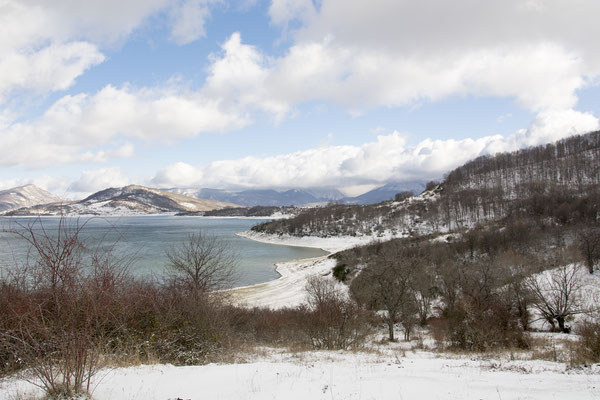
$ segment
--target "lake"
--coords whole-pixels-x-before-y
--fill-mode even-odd
[[[274,264],[279,262],[321,256],[328,253],[320,249],[260,243],[236,236],[235,233],[249,230],[253,225],[269,220],[162,216],[137,216],[133,217],[79,217],[79,224],[85,224],[81,237],[89,248],[107,248],[116,243],[114,251],[116,255],[135,255],[135,259],[130,271],[137,276],[161,275],[165,270],[166,250],[183,242],[192,233],[202,232],[206,234],[216,236],[227,243],[238,256],[239,271],[236,287],[265,282],[279,277]],[[18,263],[22,263],[26,259],[29,246],[22,240],[9,233],[0,232],[0,269],[4,269]],[[16,227],[16,223],[24,225],[35,223],[35,228],[40,230],[39,220],[47,232],[56,232],[60,218],[56,217],[28,218],[0,218],[0,228]],[[70,217],[68,223],[75,223],[78,218]]]

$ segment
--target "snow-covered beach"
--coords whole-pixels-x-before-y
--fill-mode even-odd
[[[234,301],[238,304],[253,307],[267,307],[275,309],[285,307],[293,307],[299,305],[305,301],[305,285],[308,277],[315,275],[329,275],[336,262],[326,256],[285,262],[276,264],[276,271],[280,274],[279,278],[271,281],[254,285],[236,288],[232,290]],[[336,252],[373,241],[372,237],[334,237],[330,238],[308,237],[295,237],[287,235],[271,235],[247,231],[236,234],[248,239],[270,244],[319,248],[331,253]]]

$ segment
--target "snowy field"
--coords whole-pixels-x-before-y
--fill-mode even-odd
[[[493,399],[598,399],[600,395],[600,376],[597,369],[580,369],[568,370],[564,364],[542,361],[526,361],[470,360],[462,358],[445,358],[426,351],[405,352],[388,350],[383,354],[374,353],[330,352],[281,353],[271,349],[264,349],[264,354],[247,363],[227,364],[211,364],[203,366],[177,367],[170,365],[154,365],[102,370],[95,381],[92,395],[94,400],[112,400],[223,399],[300,399]],[[28,396],[40,396],[41,392],[31,385],[22,381],[9,380],[0,382],[0,400],[24,399]]]

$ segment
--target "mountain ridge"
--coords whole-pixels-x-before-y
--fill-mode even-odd
[[[203,188],[199,189],[191,188],[170,188],[164,190],[176,193],[182,193],[192,197],[203,198],[234,203],[249,207],[258,206],[305,206],[324,205],[330,202],[334,202],[342,204],[373,204],[393,199],[396,194],[403,191],[410,191],[417,195],[425,189],[425,181],[410,181],[406,182],[391,182],[357,196],[346,196],[336,188],[293,188],[284,190],[266,189],[247,189],[238,191],[222,189]]]
[[[198,199],[183,195],[137,185],[130,185],[119,188],[108,188],[95,193],[79,201],[61,202],[42,204],[10,211],[5,215],[137,215],[208,211],[233,207],[240,207],[236,204],[214,201],[215,200]]]
[[[0,212],[8,211],[25,207],[31,207],[37,205],[46,203],[59,202],[64,201],[61,198],[32,184],[28,184],[0,191]]]

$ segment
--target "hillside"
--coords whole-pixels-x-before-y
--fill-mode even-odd
[[[136,185],[131,185],[121,188],[110,188],[95,193],[80,201],[53,203],[24,208],[7,213],[7,215],[56,215],[60,214],[73,215],[122,215],[151,214],[206,211],[239,206],[235,204],[203,199],[198,199],[182,195]]]
[[[6,190],[0,191],[0,212],[26,207],[31,207],[36,205],[63,201],[62,199],[32,184],[25,185]]]
[[[437,186],[432,184],[422,194],[399,201],[390,201],[372,205],[339,205],[307,210],[292,219],[263,224],[252,229],[256,231],[273,234],[286,234],[296,236],[359,236],[398,237],[436,232],[445,232],[499,219],[512,214],[517,213],[561,219],[597,220],[600,201],[600,132],[593,132],[585,135],[574,136],[554,143],[513,152],[480,157],[450,172],[442,183]]]

